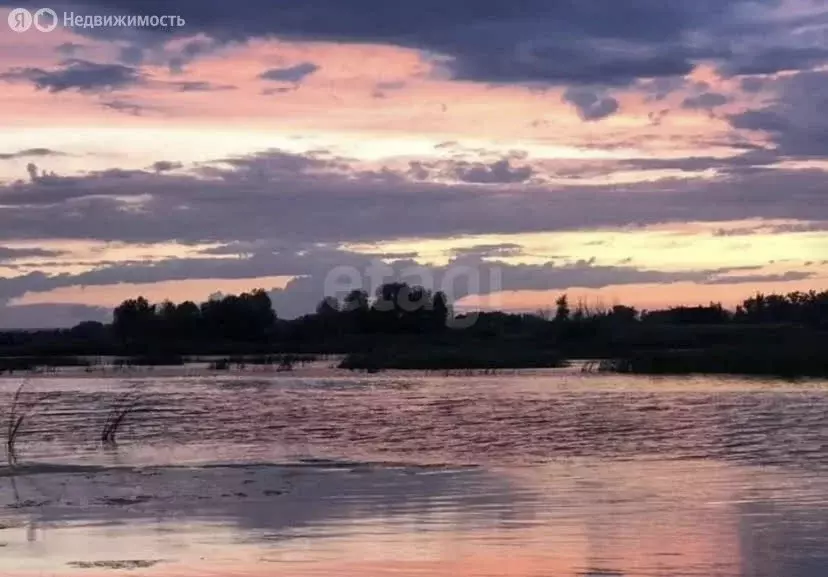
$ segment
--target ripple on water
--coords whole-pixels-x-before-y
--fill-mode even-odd
[[[166,460],[279,460],[290,455],[351,456],[372,460],[395,460],[420,463],[449,462],[487,464],[533,462],[540,458],[596,457],[605,458],[713,458],[761,464],[790,464],[824,468],[828,435],[828,388],[814,383],[799,390],[787,383],[736,379],[692,379],[631,379],[627,377],[543,373],[465,378],[422,376],[373,378],[336,372],[323,378],[251,374],[213,377],[73,378],[44,378],[31,381],[26,399],[32,406],[19,447],[33,460],[88,462],[99,458],[98,439],[108,414],[124,390],[135,390],[142,410],[127,418],[119,435],[123,442],[118,458],[165,464]],[[0,378],[0,405],[16,388],[17,380]]]
[[[645,379],[543,372],[463,378],[402,375],[367,376],[333,372],[320,376],[254,374],[212,377],[206,374],[32,379],[25,400],[27,417],[18,448],[19,465],[0,467],[0,575],[132,570],[148,575],[197,575],[209,570],[221,575],[352,575],[630,577],[689,575],[735,577],[823,577],[828,566],[828,386],[815,381],[799,389],[787,383],[738,379]],[[142,411],[128,416],[115,447],[101,448],[100,431],[112,406],[127,389],[136,391]],[[19,382],[0,378],[0,406],[4,406]]]

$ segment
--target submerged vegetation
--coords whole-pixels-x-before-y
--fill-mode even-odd
[[[143,367],[160,366],[179,366],[184,364],[188,361],[184,356],[173,353],[154,353],[114,359],[113,366],[117,368]]]
[[[571,304],[563,294],[552,308],[532,314],[495,312],[457,314],[444,293],[402,283],[387,283],[372,295],[356,289],[340,300],[329,297],[320,302],[315,312],[293,320],[279,319],[265,290],[217,298],[198,304],[192,302],[152,304],[142,297],[125,301],[114,310],[112,324],[86,322],[65,330],[0,333],[0,374],[44,370],[57,366],[94,367],[106,363],[101,357],[117,357],[114,368],[172,366],[205,358],[213,370],[242,369],[258,365],[288,371],[316,355],[346,354],[342,367],[369,370],[397,368],[452,370],[559,366],[565,358],[621,359],[604,365],[602,369],[643,373],[734,372],[752,374],[828,375],[822,359],[828,355],[828,291],[774,295],[754,295],[731,312],[718,304],[643,312],[622,304],[608,307]]]
[[[16,372],[27,372],[39,370],[47,370],[58,367],[87,367],[92,365],[91,360],[76,356],[59,356],[39,355],[37,356],[0,357],[0,375],[7,374],[12,374]]]
[[[237,356],[221,358],[210,361],[208,367],[212,370],[226,371],[232,368],[243,370],[249,366],[275,367],[279,371],[292,371],[296,365],[305,365],[318,359],[317,355],[279,354],[275,355],[243,356]]]
[[[371,372],[388,369],[409,370],[440,370],[471,369],[488,370],[526,368],[547,368],[564,366],[565,362],[557,352],[531,349],[505,349],[468,347],[425,346],[413,349],[381,348],[369,352],[348,354],[339,364],[339,368],[354,370],[365,370]]]

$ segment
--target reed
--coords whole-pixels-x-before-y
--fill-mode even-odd
[[[168,353],[159,353],[157,354],[150,354],[119,358],[114,361],[113,365],[117,368],[144,367],[165,366],[180,366],[186,363],[187,359],[181,355]]]
[[[10,466],[15,465],[17,461],[16,444],[26,418],[26,413],[21,411],[21,400],[24,389],[27,383],[23,381],[17,389],[13,397],[8,416],[6,436],[6,447],[7,459]]]
[[[116,437],[120,427],[125,421],[126,417],[137,410],[137,399],[133,392],[128,392],[120,397],[108,414],[101,431],[100,441],[105,445],[112,445],[116,444]]]
[[[232,369],[243,370],[250,366],[262,366],[271,367],[275,366],[277,371],[292,371],[296,365],[300,365],[305,366],[306,364],[317,360],[317,356],[308,354],[292,354],[288,353],[284,354],[247,356],[234,356],[211,360],[208,366],[210,370],[225,371]]]

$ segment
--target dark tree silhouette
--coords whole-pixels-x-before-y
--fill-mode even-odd
[[[152,305],[142,296],[135,299],[130,299],[125,301],[114,310],[113,317],[113,329],[116,335],[125,341],[135,338],[153,335],[155,331],[156,307]]]
[[[562,322],[569,320],[570,316],[570,308],[568,302],[568,298],[565,293],[556,300],[556,311],[554,319],[555,321]]]
[[[360,289],[356,289],[347,294],[343,300],[344,305],[342,309],[346,312],[359,311],[366,312],[370,309],[370,305],[368,293]]]

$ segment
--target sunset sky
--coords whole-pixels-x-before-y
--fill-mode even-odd
[[[461,278],[450,294],[463,305],[531,310],[550,306],[561,292],[593,302],[631,304],[641,308],[720,301],[729,306],[755,292],[828,289],[828,5],[822,0],[417,0],[196,1],[122,0],[51,3],[61,23],[54,31],[11,31],[6,16],[19,5],[36,11],[42,5],[0,0],[0,327],[68,326],[84,319],[106,319],[110,307],[131,296],[184,301],[260,287],[270,289],[278,316],[288,319],[310,311],[342,272],[355,271],[369,291],[371,270],[383,261],[398,275],[438,290]],[[178,15],[185,26],[150,28],[80,28],[63,26],[63,15]]]

